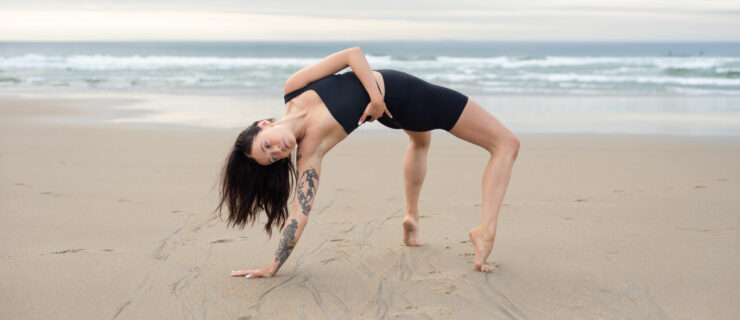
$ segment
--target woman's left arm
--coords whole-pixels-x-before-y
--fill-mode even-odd
[[[256,269],[236,270],[231,273],[232,276],[245,276],[249,278],[270,277],[274,276],[291,254],[298,242],[307,224],[309,215],[317,191],[321,167],[321,157],[314,155],[308,155],[301,157],[299,152],[297,163],[299,178],[297,182],[296,191],[294,195],[293,208],[290,213],[282,230],[282,236],[274,256],[267,267],[263,269]]]

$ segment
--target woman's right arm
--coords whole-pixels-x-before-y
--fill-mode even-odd
[[[317,190],[321,163],[321,157],[313,155],[302,157],[299,152],[297,165],[299,174],[293,204],[293,208],[290,213],[282,230],[282,236],[275,254],[268,267],[263,269],[256,269],[240,270],[232,272],[231,276],[246,276],[247,278],[268,277],[274,276],[291,254],[302,234],[307,224],[309,216]]]
[[[294,74],[286,81],[283,94],[287,94],[303,87],[312,82],[334,74],[350,66],[360,81],[369,93],[371,100],[377,99],[382,100],[382,96],[375,83],[372,71],[362,50],[358,47],[353,47],[332,54],[315,63],[304,68],[298,71]]]
[[[386,106],[381,92],[372,73],[372,70],[362,50],[358,47],[353,47],[332,54],[317,62],[300,70],[294,74],[286,81],[284,89],[284,95],[302,88],[312,82],[334,74],[349,66],[353,71],[365,89],[370,98],[370,102],[359,121],[358,125],[365,121],[368,116],[370,117],[369,121],[373,121],[385,114],[392,118],[392,116]]]

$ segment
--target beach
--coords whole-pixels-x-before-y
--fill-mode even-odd
[[[565,134],[520,133],[521,147],[499,218],[496,240],[489,260],[497,266],[491,274],[473,271],[473,249],[466,232],[480,221],[481,176],[488,154],[441,131],[433,133],[426,180],[421,195],[421,240],[429,242],[421,248],[403,247],[401,233],[404,205],[401,164],[408,139],[402,131],[384,130],[355,132],[326,156],[310,221],[291,257],[273,279],[230,278],[230,270],[266,267],[276,250],[280,235],[268,239],[260,222],[243,230],[231,229],[213,211],[217,204],[219,172],[239,130],[96,121],[123,116],[99,105],[125,105],[131,101],[103,98],[4,98],[0,100],[0,313],[4,319],[372,319],[734,319],[740,312],[736,299],[740,294],[740,197],[740,139],[736,136]]]

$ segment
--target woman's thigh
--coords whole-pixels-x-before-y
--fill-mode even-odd
[[[514,144],[518,145],[518,140],[514,134],[492,115],[471,99],[469,99],[458,120],[449,132],[457,137],[482,147],[490,152],[494,152],[495,150],[504,146],[509,147],[517,147],[509,144]]]

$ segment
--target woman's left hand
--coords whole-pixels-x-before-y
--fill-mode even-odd
[[[247,270],[238,270],[232,271],[230,275],[234,277],[259,278],[264,277],[271,277],[274,275],[270,273],[269,273],[267,269],[249,269]]]
[[[378,99],[378,100],[370,102],[367,106],[362,116],[358,121],[358,125],[360,125],[366,121],[372,122],[383,116],[384,112],[388,117],[392,118],[391,114],[388,110],[385,103],[382,99]],[[366,118],[371,117],[368,119]]]

